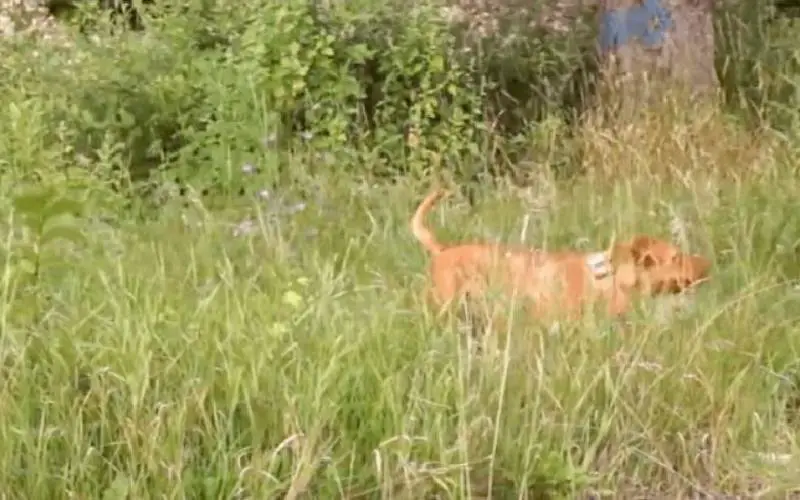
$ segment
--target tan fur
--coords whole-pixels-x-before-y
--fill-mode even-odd
[[[416,238],[428,252],[435,255],[441,252],[443,247],[436,239],[434,234],[428,229],[425,223],[425,217],[427,213],[440,198],[444,197],[448,193],[441,189],[434,190],[421,202],[414,215],[411,222],[412,232]]]
[[[555,314],[576,317],[586,306],[599,302],[604,303],[607,312],[613,316],[621,315],[630,308],[632,292],[640,292],[645,294],[676,293],[694,284],[707,276],[710,262],[702,257],[684,255],[673,245],[649,236],[638,236],[629,241],[614,245],[610,251],[604,252],[611,271],[607,276],[597,277],[587,263],[588,253],[575,251],[547,251],[489,243],[462,243],[447,246],[439,242],[425,224],[425,216],[446,192],[438,189],[430,193],[419,206],[411,220],[412,232],[426,250],[431,254],[429,299],[443,312],[454,300],[484,298],[490,291],[496,289],[521,299],[532,316],[541,318]]]
[[[710,260],[703,256],[683,253],[680,249],[669,243],[646,235],[639,235],[618,249],[632,256],[639,270],[639,287],[643,293],[650,295],[669,294],[677,294],[707,280],[710,272],[711,264]]]

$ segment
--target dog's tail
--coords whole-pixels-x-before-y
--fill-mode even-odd
[[[438,242],[435,236],[428,228],[425,223],[425,217],[430,210],[437,201],[448,194],[446,190],[440,188],[434,190],[428,194],[418,207],[411,221],[411,228],[413,233],[416,238],[429,253],[438,254],[444,249],[444,245]]]

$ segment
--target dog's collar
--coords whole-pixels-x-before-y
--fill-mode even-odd
[[[612,272],[610,262],[605,252],[597,252],[588,254],[585,260],[587,265],[591,271],[593,276],[596,280],[600,280],[609,276]]]

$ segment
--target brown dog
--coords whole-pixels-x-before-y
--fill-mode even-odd
[[[609,314],[616,317],[630,309],[632,293],[639,292],[650,295],[662,293],[678,293],[705,278],[711,263],[702,257],[685,255],[669,243],[646,236],[639,236],[627,242],[614,245],[610,251],[591,253],[572,251],[547,252],[491,243],[459,244],[448,246],[439,242],[425,224],[425,216],[435,203],[447,193],[442,190],[435,190],[428,195],[419,206],[410,222],[413,234],[431,255],[429,297],[442,312],[454,301],[463,298],[473,301],[484,297],[490,289],[497,288],[522,300],[533,316],[541,318],[552,314],[576,317],[587,306],[597,303],[604,303]]]

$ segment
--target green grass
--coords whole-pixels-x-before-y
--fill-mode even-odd
[[[590,119],[571,129],[557,109],[529,102],[515,107],[550,114],[513,132],[486,130],[487,109],[505,68],[515,81],[563,80],[569,57],[548,62],[537,44],[504,47],[499,53],[464,51],[430,2],[415,12],[414,24],[377,1],[335,6],[321,18],[303,2],[250,1],[241,5],[187,1],[179,12],[161,14],[144,33],[105,32],[99,20],[94,43],[71,31],[75,45],[58,49],[30,38],[0,46],[5,68],[0,75],[0,472],[3,498],[494,498],[689,497],[694,493],[784,496],[797,487],[800,323],[800,226],[795,74],[775,78],[790,55],[771,46],[743,46],[729,77],[743,85],[766,74],[773,79],[741,91],[765,100],[792,95],[764,106],[760,128],[744,126],[741,112],[717,106],[652,111],[623,126]],[[683,308],[668,300],[642,300],[623,325],[592,318],[559,329],[516,321],[499,349],[467,350],[462,325],[434,322],[421,301],[428,258],[410,233],[407,220],[432,183],[444,176],[474,195],[474,205],[462,194],[442,202],[429,217],[441,240],[497,240],[547,248],[603,249],[611,240],[642,232],[669,238],[714,260],[713,277]],[[480,184],[471,176],[492,167],[528,179],[527,189],[500,178]],[[160,187],[144,195],[129,183],[149,171]],[[357,104],[374,97],[372,115]],[[563,171],[586,174],[564,179]]]
[[[692,486],[731,492],[758,480],[780,492],[793,485],[787,466],[753,462],[759,453],[795,453],[795,432],[786,403],[794,391],[787,383],[796,367],[799,291],[780,277],[796,270],[796,256],[777,253],[774,244],[795,244],[796,226],[766,223],[776,215],[790,216],[797,180],[785,180],[779,185],[755,180],[720,190],[718,207],[697,207],[690,225],[699,229],[697,239],[716,259],[715,279],[696,296],[693,309],[657,323],[647,302],[626,328],[607,329],[587,323],[554,335],[534,326],[511,331],[509,351],[478,356],[464,349],[457,331],[428,321],[419,299],[426,257],[407,231],[407,216],[423,193],[423,188],[345,186],[324,195],[335,212],[314,205],[293,216],[260,219],[253,234],[232,238],[233,218],[206,213],[200,227],[185,228],[176,209],[166,209],[159,220],[90,231],[87,245],[67,251],[55,279],[45,269],[35,305],[14,282],[17,271],[11,262],[4,271],[3,341],[6,358],[2,389],[0,484],[16,496],[72,495],[115,498],[126,490],[131,498],[245,496],[265,499],[306,492],[317,497],[356,496],[418,498],[437,492],[453,499],[485,494],[490,485],[498,498],[599,489],[683,490]],[[669,227],[663,217],[648,214],[647,187],[637,186],[637,196],[605,194],[586,184],[556,189],[561,199],[531,218],[527,242],[601,246],[610,230],[626,233],[640,227]],[[453,199],[431,218],[444,236],[470,239],[492,231],[504,239],[517,239],[525,205],[510,191],[486,191],[473,212]],[[691,206],[692,191],[676,190],[666,200]],[[259,212],[257,202],[241,211]],[[639,214],[620,221],[618,213]]]

